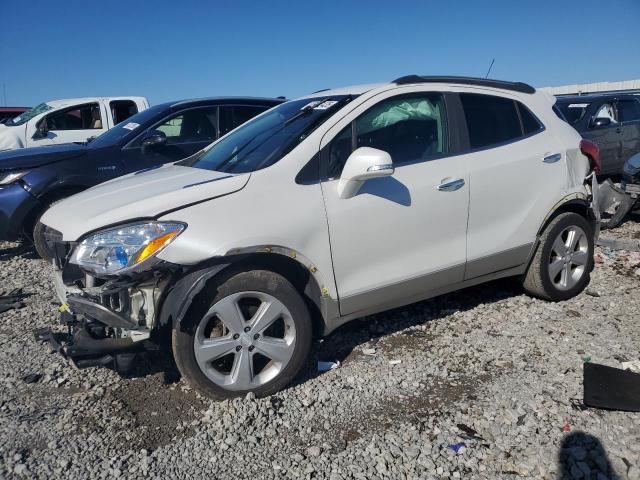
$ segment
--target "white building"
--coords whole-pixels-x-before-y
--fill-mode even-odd
[[[546,91],[554,95],[583,94],[601,92],[616,92],[633,90],[637,91],[633,93],[640,93],[640,79],[633,80],[628,80],[613,82],[601,82],[586,84],[577,84],[553,87],[545,87],[539,88],[539,90]]]

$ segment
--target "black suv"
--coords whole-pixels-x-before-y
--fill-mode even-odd
[[[130,117],[87,144],[68,144],[16,150],[0,153],[0,240],[14,240],[22,236],[32,239],[39,254],[47,260],[52,256],[45,239],[45,228],[38,220],[51,204],[95,185],[125,174],[154,167],[158,165],[183,159],[199,151],[223,135],[255,116],[285,101],[281,99],[239,98],[227,97],[172,102],[157,105]]]
[[[559,96],[556,104],[568,123],[572,125],[583,137],[592,141],[598,145],[600,151],[601,175],[617,177],[622,174],[623,165],[632,156],[640,151],[640,96],[625,94],[603,94],[599,95]]]

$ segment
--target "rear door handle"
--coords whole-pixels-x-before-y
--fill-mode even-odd
[[[561,155],[560,153],[556,153],[554,154],[548,155],[543,158],[543,162],[546,163],[554,163],[560,160],[561,160]]]
[[[437,186],[438,191],[453,191],[457,190],[461,188],[465,185],[465,181],[460,178],[455,179],[443,179],[442,183]]]

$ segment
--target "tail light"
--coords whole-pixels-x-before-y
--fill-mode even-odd
[[[595,174],[599,174],[601,170],[600,156],[599,148],[596,144],[588,140],[584,139],[580,143],[580,150],[583,154],[589,158],[590,164],[592,170]]]

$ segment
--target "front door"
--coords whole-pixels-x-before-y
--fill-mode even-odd
[[[600,150],[600,159],[602,167],[602,174],[614,174],[620,172],[621,154],[622,130],[619,121],[615,103],[613,101],[602,103],[596,107],[595,114],[591,117],[587,131],[583,132],[583,136],[597,144]],[[601,118],[608,119],[609,124],[601,126],[596,126],[595,122],[597,118]]]
[[[133,141],[122,150],[123,161],[127,172],[135,171],[161,164],[181,160],[197,152],[216,140],[218,133],[218,107],[212,106],[188,109],[173,114],[143,132]],[[152,147],[144,147],[143,140],[154,131],[162,132],[166,137],[166,144]]]
[[[99,103],[95,102],[78,106],[70,107],[47,115],[37,123],[45,122],[47,131],[45,136],[33,138],[33,135],[28,135],[26,139],[28,147],[34,147],[55,144],[71,143],[76,142],[82,143],[100,135],[108,129],[106,113]]]
[[[322,188],[325,201],[335,278],[342,316],[361,311],[387,308],[424,297],[425,293],[462,281],[466,256],[466,235],[469,193],[466,161],[450,155],[449,133],[442,94],[423,91],[418,87],[407,87],[402,95],[388,92],[358,107],[326,133],[321,146],[321,160],[324,168]],[[392,176],[366,181],[355,197],[341,199],[338,194],[339,177],[349,155],[357,148],[366,146],[386,151],[391,155],[396,170]]]

